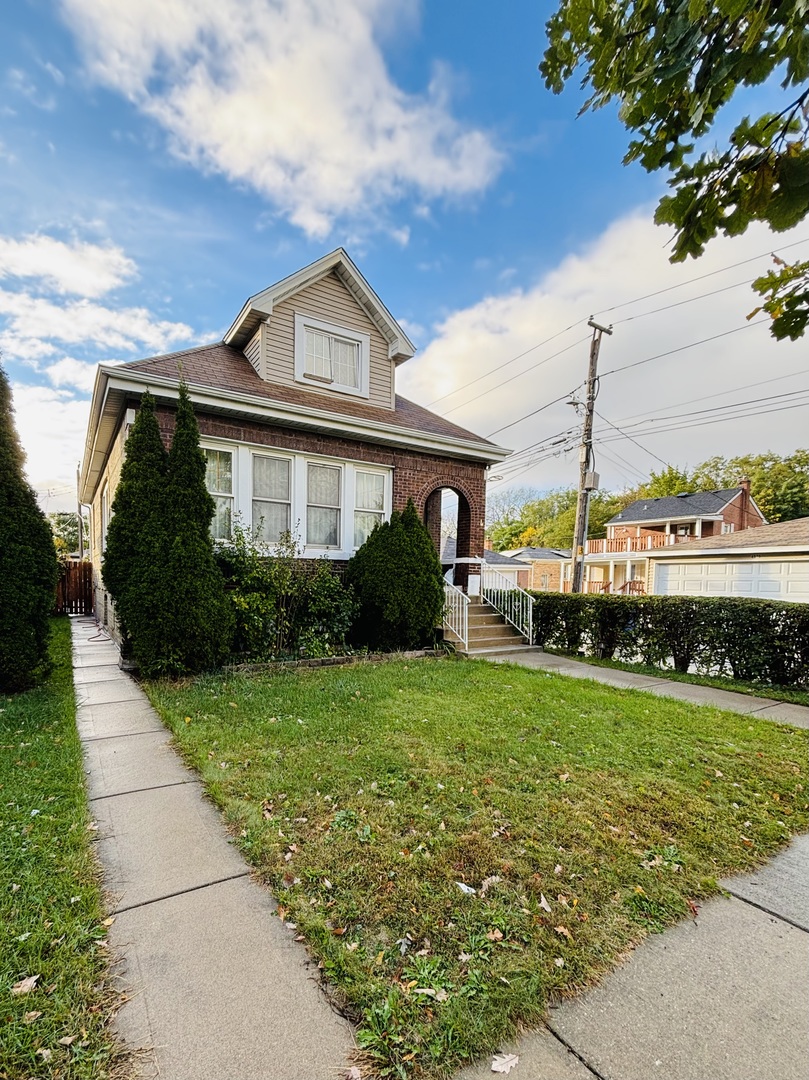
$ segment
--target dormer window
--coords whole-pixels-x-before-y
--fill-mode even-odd
[[[370,336],[300,314],[295,314],[295,380],[319,391],[331,391],[365,397],[369,397],[369,374]]]

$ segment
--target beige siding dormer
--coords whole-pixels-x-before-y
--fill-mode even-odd
[[[366,335],[369,340],[369,363],[368,396],[362,398],[371,404],[391,410],[394,406],[394,363],[389,357],[389,346],[376,325],[367,315],[335,273],[331,273],[276,305],[267,322],[262,325],[256,335],[261,341],[261,356],[253,346],[254,338],[244,351],[259,374],[269,382],[309,389],[321,395],[329,393],[329,387],[321,385],[309,386],[295,379],[295,334],[296,316],[304,316],[361,335]],[[254,355],[247,355],[252,348]]]

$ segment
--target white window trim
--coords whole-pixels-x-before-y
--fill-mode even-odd
[[[249,478],[249,516],[250,530],[254,531],[259,525],[259,521],[254,519],[253,512],[253,502],[268,502],[280,505],[288,505],[290,510],[289,532],[294,538],[296,533],[295,508],[295,495],[296,485],[295,462],[294,456],[283,452],[275,452],[273,448],[259,449],[252,446],[249,450],[249,468],[245,470]],[[289,468],[289,499],[285,504],[283,500],[257,499],[254,494],[254,461],[256,457],[287,461]],[[270,549],[276,547],[276,542],[259,541]],[[239,518],[244,519],[246,515],[242,513]]]
[[[203,451],[212,450],[231,454],[231,467],[232,489],[231,493],[210,493],[212,497],[231,498],[231,534],[230,538],[222,537],[213,537],[215,544],[229,543],[232,538],[233,528],[242,498],[239,489],[239,461],[238,446],[231,443],[203,438],[200,442],[200,447]]]
[[[359,549],[354,543],[354,515],[358,512],[366,512],[356,506],[356,473],[365,473],[383,476],[383,508],[381,512],[381,522],[390,520],[392,499],[392,473],[388,470],[371,465],[367,466],[357,462],[351,471],[351,524],[350,535],[351,545],[350,550],[354,552]]]
[[[319,392],[334,392],[357,397],[370,398],[370,335],[335,324],[323,321],[300,313],[295,313],[294,346],[295,372],[295,381]],[[306,375],[305,370],[305,338],[307,329],[313,330],[341,338],[359,346],[359,387],[348,386],[337,382],[326,382],[319,378]]]
[[[356,472],[374,472],[385,476],[385,500],[384,521],[390,520],[393,501],[394,467],[353,458],[306,453],[282,446],[273,446],[252,442],[240,442],[203,436],[200,441],[202,448],[226,451],[232,453],[233,483],[233,520],[249,531],[253,527],[252,504],[252,455],[286,458],[291,462],[291,532],[304,558],[324,557],[337,560],[347,560],[357,550],[354,546],[354,516],[356,488],[355,480]],[[338,547],[326,548],[306,544],[307,468],[308,464],[317,464],[341,468],[340,543]],[[266,544],[266,550],[271,554],[276,544]],[[218,544],[228,541],[214,540]]]
[[[303,512],[302,520],[303,538],[305,550],[319,553],[339,551],[345,549],[346,517],[346,466],[341,460],[306,458],[304,467],[305,483],[301,491]],[[339,501],[336,507],[326,506],[322,504],[309,504],[308,472],[309,466],[337,469],[339,476]],[[338,543],[334,545],[322,545],[310,543],[308,537],[308,510],[310,505],[327,509],[336,509],[338,513]],[[352,514],[352,531],[353,529],[353,512]]]

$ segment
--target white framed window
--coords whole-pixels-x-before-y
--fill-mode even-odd
[[[385,517],[385,474],[357,469],[355,473],[354,545],[357,549],[367,540],[376,524],[381,524]]]
[[[295,314],[295,379],[315,389],[325,389],[356,396],[369,397],[370,335],[299,314]]]
[[[307,469],[306,545],[319,548],[339,548],[341,544],[341,519],[342,467],[308,462]]]
[[[259,539],[267,543],[278,543],[283,533],[291,531],[292,475],[291,477],[291,459],[253,453],[252,462],[252,527]]]
[[[733,533],[735,528],[734,523],[730,522],[723,522],[721,528],[721,534],[728,534]]]
[[[206,460],[206,486],[215,503],[215,511],[211,526],[211,533],[214,539],[230,539],[234,500],[233,454],[229,451],[207,447],[202,447]]]

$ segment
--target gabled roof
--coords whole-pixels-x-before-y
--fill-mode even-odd
[[[234,322],[224,336],[224,343],[241,349],[250,341],[261,322],[271,316],[275,305],[306,288],[333,272],[338,276],[360,306],[375,324],[388,344],[388,356],[398,364],[413,356],[415,347],[342,247],[330,253],[249,298]]]
[[[516,563],[518,566],[523,565],[527,568],[527,564],[523,564],[522,560],[508,557],[501,553],[486,549],[483,554],[484,560],[488,565],[508,567],[514,568]],[[442,562],[451,562],[455,560],[457,552],[457,541],[455,537],[446,537],[440,557]]]
[[[653,498],[638,499],[605,523],[608,525],[652,522],[690,518],[719,516],[724,508],[743,490],[738,486],[733,488]]]
[[[745,529],[737,532],[718,535],[645,552],[644,558],[678,557],[697,555],[728,555],[732,553],[775,553],[782,551],[792,554],[809,554],[809,516],[789,521]]]
[[[511,452],[397,395],[393,409],[378,407],[365,401],[325,395],[263,380],[241,351],[222,342],[118,365],[99,365],[92,401],[87,442],[81,472],[82,501],[90,502],[124,409],[133,405],[148,388],[159,401],[176,402],[181,377],[188,385],[191,399],[197,411],[258,419],[278,426],[332,434],[355,440],[492,464],[507,457]]]
[[[551,561],[567,559],[571,558],[571,551],[566,549],[554,549],[543,547],[532,547],[528,546],[515,549],[500,553],[510,558],[518,558],[530,561]]]

